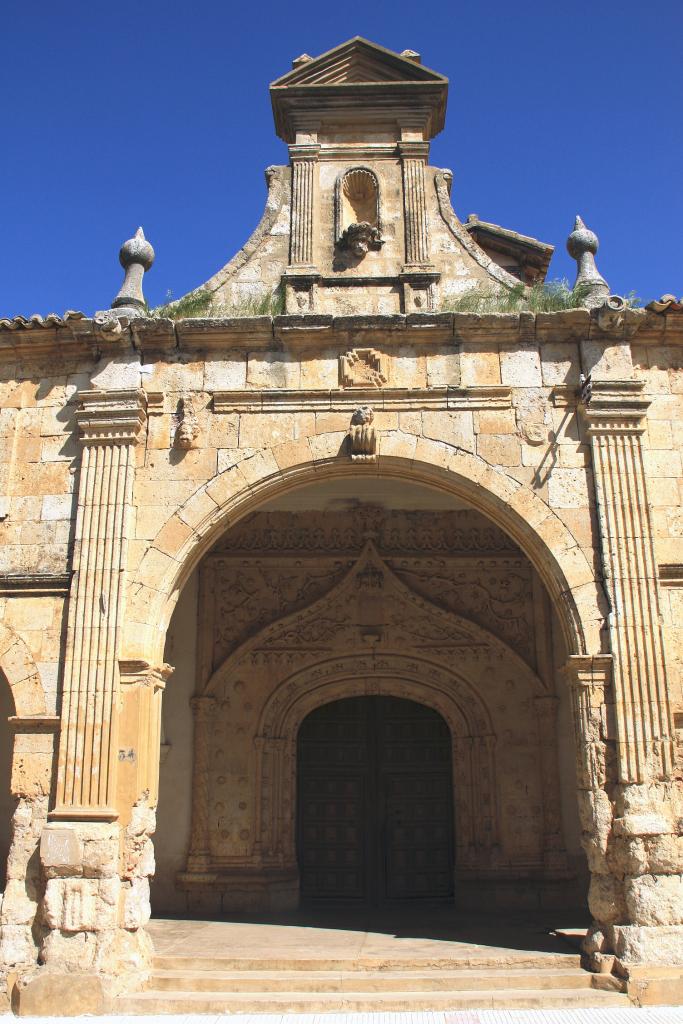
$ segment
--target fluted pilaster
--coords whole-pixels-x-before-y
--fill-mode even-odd
[[[291,146],[290,153],[292,168],[292,202],[291,225],[290,264],[294,267],[311,267],[313,262],[315,176],[315,165],[318,159],[319,146],[312,144]]]
[[[610,600],[609,629],[614,660],[613,679],[618,772],[621,783],[637,783],[670,777],[673,765],[673,732],[662,635],[658,580],[644,466],[642,444],[648,401],[642,397],[642,383],[637,381],[594,382],[583,411],[591,444],[604,576]]]
[[[128,525],[134,480],[135,446],[145,418],[144,392],[136,390],[83,392],[77,418],[83,450],[81,464],[72,579],[65,662],[57,788],[57,804],[52,817],[115,818],[117,745],[118,650],[123,614]]]
[[[399,147],[402,165],[404,197],[405,249],[407,267],[418,267],[429,264],[429,241],[425,191],[425,182],[424,169],[428,153],[428,144],[420,142],[401,142]]]

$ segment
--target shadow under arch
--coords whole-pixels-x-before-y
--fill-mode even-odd
[[[315,460],[312,456],[281,466],[278,449],[291,448],[287,443],[249,457],[203,484],[161,527],[129,582],[127,623],[124,638],[125,657],[156,663],[162,662],[166,631],[180,590],[203,556],[222,533],[269,500],[315,482],[334,479],[356,479],[365,474],[430,487],[464,501],[503,529],[529,558],[549,594],[559,620],[567,655],[602,654],[602,630],[608,609],[604,591],[580,545],[561,518],[537,493],[478,457],[441,442],[420,438],[420,457],[407,458],[380,453],[377,462],[358,466],[338,457]]]
[[[29,648],[17,633],[8,625],[0,624],[0,686],[4,677],[11,693],[15,716],[20,718],[43,716],[47,714],[45,696],[39,672]]]

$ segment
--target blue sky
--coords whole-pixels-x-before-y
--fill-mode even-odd
[[[267,87],[303,51],[315,56],[357,33],[394,50],[418,49],[425,63],[451,80],[446,130],[433,142],[431,163],[454,169],[453,204],[463,220],[470,212],[557,245],[549,276],[573,278],[574,267],[563,247],[577,211],[600,236],[599,267],[614,292],[635,292],[647,300],[668,291],[683,294],[683,76],[680,51],[683,34],[683,2],[670,0],[552,3],[378,2],[190,2],[7,2],[4,8],[0,93],[0,316],[81,309],[88,313],[109,305],[122,279],[116,256],[120,245],[141,223],[158,256],[144,287],[152,305],[200,285],[238,250],[260,218],[265,198],[264,167],[287,162],[285,146],[274,135]]]

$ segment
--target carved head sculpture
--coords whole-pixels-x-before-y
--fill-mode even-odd
[[[187,450],[193,448],[199,432],[199,427],[192,400],[191,398],[185,398],[180,400],[178,408],[178,414],[179,420],[174,439],[174,444],[176,448]]]
[[[352,224],[347,228],[344,234],[345,247],[356,256],[363,256],[371,249],[378,250],[381,246],[381,240],[379,230],[366,222]]]
[[[371,424],[374,419],[374,413],[371,407],[367,406],[362,406],[355,409],[354,413],[352,414],[351,423],[353,425],[364,425]]]

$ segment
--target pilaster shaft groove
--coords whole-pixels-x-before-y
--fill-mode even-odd
[[[290,261],[291,266],[313,266],[313,235],[315,180],[314,174],[319,148],[318,146],[290,146],[292,165],[292,201],[291,224]]]
[[[641,384],[629,381],[593,384],[593,396],[584,411],[591,442],[604,576],[610,599],[609,629],[614,660],[613,677],[618,770],[620,782],[630,783],[670,777],[673,765],[673,734],[661,624],[659,589],[641,440],[647,404],[640,396]]]
[[[69,609],[61,719],[56,806],[53,817],[114,818],[116,775],[118,672],[118,643],[123,611],[129,511],[131,507],[134,476],[134,448],[144,420],[144,395],[137,391],[85,392],[81,395],[82,408],[77,415],[83,447],[77,511],[73,580]]]

